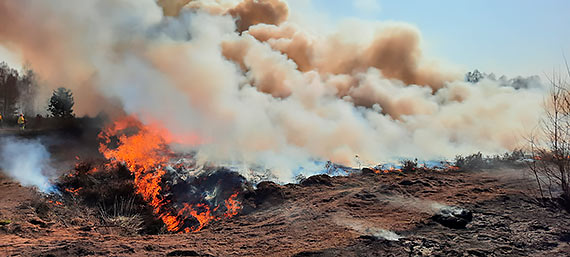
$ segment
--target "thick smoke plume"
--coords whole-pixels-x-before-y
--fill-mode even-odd
[[[230,9],[228,13],[233,16],[238,18],[237,27],[238,31],[242,32],[249,29],[250,26],[262,23],[263,24],[279,24],[285,21],[288,16],[288,8],[286,4],[279,0],[245,0],[232,9]]]
[[[525,130],[535,127],[541,108],[542,88],[504,87],[495,81],[485,80],[475,84],[464,82],[462,76],[422,56],[420,31],[410,25],[398,23],[346,22],[333,33],[313,33],[287,18],[291,11],[285,1],[220,0],[212,1],[100,0],[70,1],[18,0],[0,2],[0,23],[10,25],[0,27],[0,44],[21,54],[47,83],[56,87],[63,85],[74,89],[77,114],[95,114],[119,103],[121,110],[140,119],[145,123],[159,123],[176,139],[193,138],[198,135],[201,140],[180,140],[177,150],[197,150],[200,161],[270,169],[283,181],[292,180],[293,172],[301,166],[312,170],[315,162],[328,160],[347,165],[356,165],[355,154],[365,164],[402,158],[440,158],[475,152],[496,153],[518,147]]]
[[[178,16],[182,8],[192,1],[193,0],[158,0],[157,3],[163,8],[163,12],[165,16]]]
[[[324,37],[313,37],[296,28],[292,23],[281,26],[264,25],[254,27],[249,30],[250,34],[260,41],[268,43],[275,49],[285,54],[298,65],[298,69],[305,72],[310,71],[317,71],[323,74],[353,74],[363,72],[372,67],[381,70],[385,77],[398,79],[407,84],[429,85],[435,89],[442,87],[445,82],[455,78],[454,74],[447,74],[432,67],[433,63],[427,64],[421,64],[420,33],[414,28],[405,24],[391,24],[377,25],[369,39],[351,42],[355,38],[362,38],[362,36],[350,34],[355,32],[343,31]],[[358,24],[354,24],[347,29],[361,31]],[[338,92],[342,95],[348,92]]]
[[[52,188],[50,183],[46,174],[51,174],[53,171],[49,163],[50,159],[50,155],[44,146],[37,140],[32,140],[12,138],[0,138],[0,167],[4,173],[15,179],[25,186],[34,186],[43,192],[48,192]]]

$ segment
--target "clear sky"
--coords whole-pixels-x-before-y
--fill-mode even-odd
[[[390,0],[311,0],[314,9],[324,11],[327,17],[335,21],[350,17],[369,20],[392,21],[400,21],[413,24],[421,30],[425,52],[430,56],[442,58],[448,63],[456,64],[466,69],[478,68],[483,71],[509,75],[544,75],[563,64],[563,53],[570,58],[570,0],[473,0],[469,1],[457,0]]]

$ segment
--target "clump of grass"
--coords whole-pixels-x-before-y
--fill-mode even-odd
[[[118,229],[121,234],[132,235],[138,235],[143,228],[144,221],[141,215],[136,212],[136,208],[135,199],[133,198],[126,199],[120,198],[119,199],[115,198],[115,200],[111,206],[109,207],[102,204],[99,205],[99,213],[104,226]]]

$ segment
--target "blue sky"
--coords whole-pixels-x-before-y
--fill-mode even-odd
[[[509,75],[543,75],[562,65],[563,61],[562,52],[570,58],[570,0],[475,0],[471,1],[453,0],[408,0],[404,1],[364,0],[312,0],[313,8],[322,12],[333,21],[339,21],[345,18],[356,18],[370,20],[407,22],[418,27],[422,31],[424,50],[429,56],[440,58],[448,63],[456,64],[465,69],[477,68],[483,71]]]

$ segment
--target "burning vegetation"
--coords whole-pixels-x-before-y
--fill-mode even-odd
[[[170,232],[194,232],[199,231],[210,222],[224,218],[230,218],[238,214],[242,207],[240,200],[241,195],[248,187],[245,178],[236,173],[223,168],[211,167],[197,167],[191,154],[185,155],[173,154],[159,130],[144,125],[130,116],[107,127],[98,135],[101,141],[99,149],[107,161],[98,165],[88,162],[80,162],[71,173],[61,177],[58,187],[63,194],[72,198],[79,199],[92,206],[114,206],[118,199],[130,201],[128,205],[137,212],[148,214],[146,223],[151,232],[159,230],[153,218],[163,223],[165,229]]]
[[[5,241],[18,241],[21,232],[45,230],[51,237],[51,228],[61,226],[82,236],[100,236],[103,229],[117,229],[131,240],[174,238],[170,246],[190,241],[214,249],[230,245],[211,256],[251,255],[252,247],[300,256],[398,252],[412,256],[435,255],[493,255],[485,249],[467,249],[450,241],[489,246],[507,256],[566,251],[570,245],[554,246],[551,242],[568,242],[570,223],[556,212],[535,204],[536,200],[570,204],[570,84],[554,77],[551,93],[545,91],[538,77],[507,79],[475,70],[462,79],[454,68],[441,66],[422,52],[422,35],[417,27],[405,23],[353,21],[326,32],[312,31],[319,26],[296,15],[285,0],[253,0],[207,1],[198,0],[44,1],[0,1],[0,21],[11,26],[0,26],[0,47],[19,52],[29,65],[20,73],[0,61],[1,110],[0,132],[0,144],[0,167],[11,177],[42,192],[21,200],[16,223],[4,218],[6,209],[0,208],[0,232],[14,237]],[[542,135],[530,139],[531,154],[516,149],[522,141],[511,136],[539,123],[543,96],[550,95]],[[162,254],[161,242],[140,246],[122,249],[131,254]],[[41,255],[103,255],[122,253],[59,249]],[[521,194],[518,187],[532,182],[541,198]],[[203,255],[192,250],[174,250],[166,255]],[[36,99],[46,100],[50,93],[49,104],[40,115]],[[534,181],[517,177],[522,169],[530,169]],[[532,219],[543,213],[557,228]],[[21,192],[7,181],[8,195]],[[82,146],[65,150],[71,141]],[[482,153],[510,152],[488,157]],[[534,239],[514,239],[513,234]],[[399,163],[377,162],[400,159]],[[19,241],[22,249],[30,243]],[[545,237],[545,245],[535,244]]]

